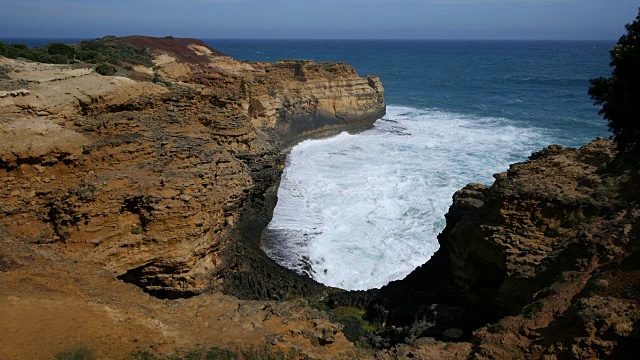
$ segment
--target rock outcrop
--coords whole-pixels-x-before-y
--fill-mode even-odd
[[[117,40],[150,47],[156,58],[156,68],[122,67],[118,76],[106,77],[83,65],[50,65],[0,59],[3,70],[2,88],[17,94],[0,98],[0,190],[0,226],[6,233],[3,240],[26,242],[56,251],[71,259],[90,261],[159,297],[187,297],[211,289],[225,289],[228,293],[246,298],[280,299],[321,293],[325,288],[276,265],[259,249],[260,233],[270,220],[287,148],[300,139],[368,127],[385,113],[382,85],[377,77],[360,78],[351,66],[339,63],[316,63],[300,61],[283,61],[272,64],[239,62],[212,49],[200,41],[188,39],[130,37]]]
[[[512,165],[507,172],[496,175],[492,187],[472,183],[454,194],[454,202],[447,215],[447,226],[438,238],[441,246],[431,260],[400,281],[394,282],[383,288],[369,306],[370,317],[387,322],[386,345],[396,342],[414,343],[420,337],[428,336],[450,341],[469,341],[468,355],[478,358],[624,358],[633,354],[640,335],[640,299],[638,291],[640,282],[640,217],[637,167],[613,159],[613,143],[609,140],[597,140],[577,150],[553,146],[533,154],[527,162]]]
[[[404,279],[365,293],[333,290],[276,265],[260,249],[260,234],[271,218],[287,149],[301,139],[368,127],[385,113],[383,89],[377,76],[362,78],[347,64],[283,61],[271,64],[238,62],[193,39],[129,37],[116,40],[153,49],[155,67],[121,66],[116,77],[103,77],[86,65],[50,65],[0,59],[0,313],[0,358],[47,359],[70,347],[89,346],[101,358],[124,358],[142,349],[139,357],[184,355],[201,344],[246,347],[267,346],[264,355],[287,350],[287,358],[422,358],[483,359],[632,358],[637,352],[640,334],[640,175],[639,165],[615,158],[612,141],[599,139],[577,150],[552,145],[497,176],[493,186],[470,184],[455,194],[435,256]],[[358,340],[379,350],[356,349],[322,311],[310,309],[308,299],[323,299],[325,304],[367,308],[366,318],[383,329]],[[365,324],[360,312],[350,311],[352,337]],[[267,302],[297,297],[304,298],[289,302]]]

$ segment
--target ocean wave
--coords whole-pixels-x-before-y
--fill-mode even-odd
[[[373,129],[355,135],[344,133],[328,139],[304,141],[293,148],[288,158],[278,193],[278,200],[273,219],[265,233],[264,246],[266,252],[279,263],[300,273],[306,274],[327,285],[353,290],[376,288],[403,277],[428,260],[438,247],[436,236],[445,227],[444,215],[451,203],[452,194],[469,182],[492,183],[494,173],[506,170],[510,163],[524,159],[533,151],[548,144],[550,138],[544,129],[527,127],[504,118],[477,117],[436,110],[396,106],[388,106],[386,118],[376,122]]]

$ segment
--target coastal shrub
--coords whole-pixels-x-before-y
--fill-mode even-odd
[[[61,43],[51,43],[47,45],[47,51],[50,55],[55,56],[55,55],[62,56],[63,56],[69,59],[73,59],[76,53],[75,49],[69,45]]]
[[[136,65],[153,66],[152,57],[151,53],[145,48],[139,48],[126,44],[118,43],[118,38],[111,36],[107,36],[100,39],[86,40],[81,42],[78,46],[76,58],[82,61],[92,63],[110,63],[116,65],[122,63],[126,63],[132,65]]]
[[[96,67],[96,72],[102,75],[109,76],[111,76],[115,74],[117,70],[114,65],[106,64],[102,64]]]
[[[12,46],[0,41],[0,56],[3,56],[9,58],[15,58],[17,57],[18,49]]]
[[[53,64],[68,64],[70,59],[65,56],[60,54],[56,54],[50,56],[49,62]]]
[[[591,79],[591,86],[588,93],[597,105],[602,105],[600,113],[608,123],[610,129],[613,133],[618,150],[623,155],[630,155],[634,157],[640,155],[640,25],[640,10],[635,20],[625,26],[627,33],[622,36],[610,53],[611,60],[610,65],[613,69],[611,77],[602,77]]]
[[[10,44],[10,45],[0,42],[0,55],[8,58],[19,59],[25,59],[27,60],[45,63],[61,63],[65,64],[69,62],[68,56],[63,54],[50,54],[47,47],[28,48],[25,44]]]
[[[94,39],[92,40],[87,40],[80,42],[79,46],[80,50],[80,51],[87,52],[92,52],[96,54],[100,52],[106,51],[107,47],[107,46],[103,40],[99,39]]]
[[[154,73],[154,76],[151,81],[154,83],[166,86],[166,87],[170,88],[174,86],[172,82],[165,80],[157,73]]]
[[[4,56],[4,57],[16,59],[21,58],[28,60],[48,63],[51,61],[51,57],[44,48],[39,48],[29,49],[26,45],[22,44],[10,44],[0,43],[0,55]]]

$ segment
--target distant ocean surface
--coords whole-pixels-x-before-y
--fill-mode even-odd
[[[376,288],[403,277],[428,260],[438,247],[436,236],[445,226],[444,215],[451,204],[453,193],[470,182],[493,183],[493,173],[505,171],[511,163],[525,160],[530,154],[551,144],[578,147],[597,137],[609,137],[610,133],[587,94],[590,78],[610,75],[608,51],[615,42],[471,41],[287,41],[208,40],[209,44],[234,58],[255,61],[276,61],[280,59],[309,59],[317,61],[345,61],[354,66],[360,75],[375,74],[380,76],[386,91],[387,115],[376,123],[373,129],[354,135],[344,133],[330,139],[306,141],[296,146],[289,155],[278,194],[278,203],[263,243],[266,252],[281,264],[327,285],[348,289]]]
[[[266,252],[281,264],[327,285],[348,289],[366,289],[380,287],[393,280],[400,279],[427,260],[438,248],[436,236],[445,226],[444,218],[454,192],[470,182],[493,183],[493,173],[505,171],[510,163],[525,160],[529,154],[551,144],[578,147],[597,137],[608,137],[610,133],[587,94],[590,78],[610,75],[608,51],[615,41],[483,41],[215,40],[205,40],[215,48],[239,60],[275,62],[280,59],[309,59],[317,61],[344,61],[354,66],[360,75],[375,74],[380,76],[386,91],[387,115],[376,123],[373,129],[354,135],[344,133],[329,139],[304,141],[291,151],[278,193],[278,204],[263,243]],[[43,39],[30,39],[29,46],[47,44]]]

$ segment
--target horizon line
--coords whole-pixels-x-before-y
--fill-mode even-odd
[[[489,38],[485,39],[473,38],[261,38],[239,37],[209,37],[175,36],[175,38],[186,38],[202,40],[239,40],[262,41],[353,41],[586,41],[617,41],[617,38],[605,39],[586,39],[564,38],[560,39],[538,38],[512,39],[514,38]],[[86,40],[99,39],[103,37],[115,35],[105,35],[101,37],[73,37],[69,36],[37,37],[26,37],[4,36],[0,37],[0,39],[40,40],[55,39]],[[117,37],[140,36],[162,38],[169,36],[133,35],[115,36]]]

